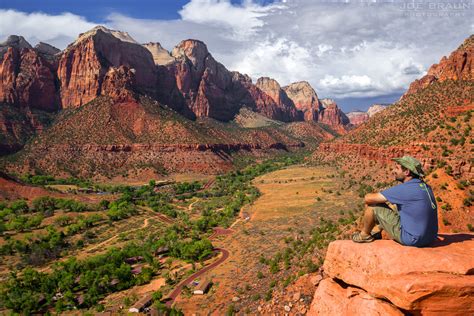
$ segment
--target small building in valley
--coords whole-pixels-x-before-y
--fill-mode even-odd
[[[196,287],[193,292],[194,295],[203,295],[209,290],[211,283],[212,282],[208,279],[203,279]]]
[[[152,299],[152,294],[147,294],[144,296],[139,300],[131,307],[129,308],[129,312],[132,313],[138,313],[142,312],[148,307],[152,304],[153,298]]]

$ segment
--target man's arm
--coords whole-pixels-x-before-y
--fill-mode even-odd
[[[366,193],[364,200],[367,205],[374,205],[388,202],[388,200],[380,193],[368,193],[367,195]]]

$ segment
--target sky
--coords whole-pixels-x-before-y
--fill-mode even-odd
[[[333,98],[345,112],[356,110],[365,110],[374,103],[389,103],[397,101],[412,81],[423,76],[431,65],[458,47],[469,35],[474,33],[474,0],[259,0],[80,0],[0,0],[0,41],[12,34],[22,35],[33,45],[41,41],[63,49],[80,34],[99,24],[109,28],[127,32],[138,42],[159,42],[169,51],[182,40],[192,38],[204,41],[212,55],[229,69],[250,75],[254,81],[261,76],[273,77],[283,86],[292,82],[305,80],[311,84],[320,98]]]

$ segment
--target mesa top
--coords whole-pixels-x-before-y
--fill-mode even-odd
[[[416,178],[390,188],[380,193],[392,204],[396,204],[400,215],[401,231],[401,240],[404,245],[420,247],[427,246],[436,239],[438,231],[437,204],[431,188],[419,179]]]

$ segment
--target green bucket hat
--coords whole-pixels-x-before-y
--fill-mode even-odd
[[[410,156],[404,156],[400,158],[393,158],[392,160],[398,163],[409,170],[413,173],[421,177],[425,175],[423,170],[422,168],[422,164],[416,159]]]

